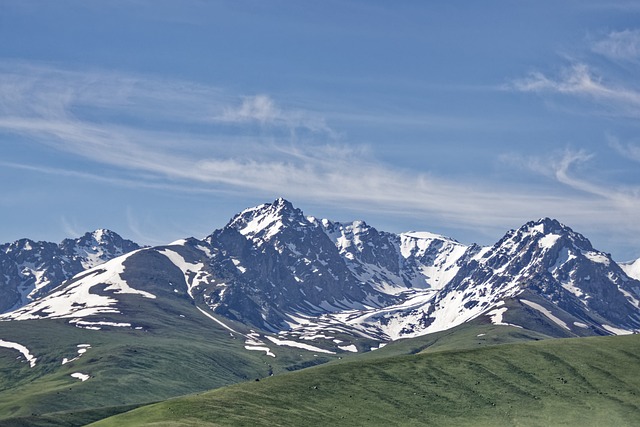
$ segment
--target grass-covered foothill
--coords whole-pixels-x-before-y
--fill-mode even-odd
[[[273,358],[260,351],[245,350],[245,338],[240,334],[234,334],[198,311],[193,305],[176,299],[160,301],[163,305],[156,307],[157,301],[142,301],[147,305],[139,308],[140,313],[128,312],[127,320],[143,329],[104,327],[100,331],[80,329],[68,324],[68,319],[0,322],[0,338],[26,346],[38,359],[33,369],[17,351],[0,347],[0,426],[10,425],[47,426],[78,426],[105,417],[132,406],[164,400],[168,398],[206,390],[289,371],[298,366],[308,366],[330,360],[334,355],[316,356],[312,353],[290,348],[271,346],[278,357]],[[91,345],[81,357],[63,365],[63,358],[72,359],[78,356],[78,345]],[[70,376],[74,373],[82,373],[90,377],[86,382]]]
[[[348,426],[362,425],[527,426],[569,425],[574,426],[640,426],[640,345],[640,336],[633,336],[560,339],[482,347],[476,349],[432,352],[331,364],[251,382],[239,384],[197,395],[174,399],[140,408],[94,423],[94,427],[125,426],[312,426],[325,425]]]
[[[401,339],[390,343],[378,350],[359,354],[357,358],[369,359],[425,352],[474,349],[489,346],[528,341],[534,341],[552,338],[553,337],[536,332],[511,326],[494,325],[482,319],[477,319],[447,330],[413,338]]]

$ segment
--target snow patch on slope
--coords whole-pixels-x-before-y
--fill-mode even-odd
[[[22,287],[18,288],[18,290],[21,294],[21,301],[29,301],[33,299],[37,292],[51,283],[51,282],[45,275],[46,272],[39,263],[27,262],[23,262],[17,266],[21,277],[25,279],[32,277],[36,280],[35,281],[32,286]]]
[[[208,317],[224,328],[230,331],[231,332],[241,335],[243,335],[238,332],[215,317],[209,313],[199,307],[197,307],[198,310],[206,316]]]
[[[344,351],[352,352],[356,353],[358,352],[357,347],[353,344],[349,345],[343,346],[338,346],[338,348]]]
[[[584,251],[583,254],[586,258],[594,262],[606,265],[608,266],[610,263],[609,259],[603,254],[598,252],[592,251]]]
[[[263,341],[259,339],[259,334],[252,332],[248,334],[244,334],[240,333],[224,323],[209,313],[197,306],[197,309],[210,319],[214,321],[218,324],[232,333],[245,337],[245,344],[244,348],[249,351],[264,351],[266,355],[275,358],[276,356],[269,347],[267,347]]]
[[[504,314],[508,311],[508,307],[504,307],[504,301],[500,301],[500,303],[496,304],[496,308],[485,313],[490,317],[492,324],[496,325],[511,326],[519,328],[523,328],[521,326],[504,322],[503,323],[503,318]],[[486,334],[481,334],[477,336],[485,335]]]
[[[29,363],[32,369],[36,364],[37,358],[33,356],[27,348],[27,347],[17,343],[3,340],[0,339],[0,347],[8,348],[16,350],[20,352],[25,358]]]
[[[61,364],[64,365],[79,359],[79,358],[91,348],[91,344],[80,344],[76,346],[78,347],[77,351],[78,355],[72,359],[64,358],[63,359]]]
[[[431,233],[423,232],[410,232],[400,234],[401,243],[400,246],[400,252],[405,259],[412,259],[416,262],[418,269],[423,277],[422,287],[426,286],[435,289],[440,289],[446,285],[458,272],[460,268],[458,262],[467,252],[469,247],[449,238]]]
[[[275,354],[271,352],[270,348],[265,346],[254,346],[246,345],[243,347],[247,350],[252,351],[263,351],[265,352],[267,356],[274,357],[275,359],[276,355]]]
[[[556,234],[550,234],[546,235],[538,241],[538,245],[539,247],[544,249],[548,249],[552,248],[561,236]]]
[[[635,332],[631,331],[614,327],[609,325],[603,324],[602,327],[609,332],[615,335],[629,335],[634,333]]]
[[[187,292],[191,298],[194,298],[193,290],[202,284],[207,284],[210,276],[204,269],[204,263],[190,263],[186,261],[184,257],[177,252],[167,248],[162,250],[158,250],[159,253],[165,256],[178,268],[182,271],[187,285]]]
[[[570,330],[569,326],[563,321],[554,315],[548,310],[542,306],[538,304],[524,299],[520,299],[521,302],[530,307],[538,311],[558,325],[567,330]]]
[[[324,353],[329,354],[336,354],[335,352],[319,348],[308,344],[296,342],[296,341],[278,339],[274,337],[267,336],[266,338],[275,344],[279,346],[284,346],[298,348],[306,350],[312,352]]]
[[[70,374],[71,377],[81,380],[83,382],[89,379],[90,379],[90,375],[81,373],[79,372],[74,373]]]
[[[251,351],[265,351],[266,355],[275,358],[276,356],[265,344],[260,338],[259,334],[252,330],[249,334],[244,335],[246,339],[245,342],[245,349]]]
[[[73,324],[77,327],[87,329],[100,330],[102,326],[121,327],[131,327],[133,324],[126,322],[119,322],[97,321],[84,321],[77,318],[69,320],[69,324]]]
[[[422,328],[415,326],[420,324],[421,319],[426,317],[431,301],[436,293],[431,290],[415,290],[407,292],[403,302],[380,309],[375,309],[363,311],[354,311],[334,314],[326,317],[333,320],[334,325],[344,325],[348,328],[354,328],[366,337],[377,338],[382,338],[393,340],[401,338],[423,335]]]
[[[102,314],[119,314],[117,307],[118,300],[109,295],[101,295],[91,292],[93,288],[102,285],[106,285],[102,291],[114,294],[128,294],[139,295],[145,298],[153,299],[157,297],[148,292],[132,288],[122,279],[121,275],[125,270],[124,262],[130,256],[140,251],[135,251],[109,261],[103,264],[78,274],[71,280],[69,285],[43,298],[14,311],[1,315],[0,320],[24,320],[44,318],[55,318],[84,317]]]

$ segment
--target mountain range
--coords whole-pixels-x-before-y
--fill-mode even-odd
[[[606,253],[593,248],[588,239],[554,219],[542,218],[510,231],[492,246],[469,245],[429,232],[387,233],[360,221],[339,222],[307,216],[283,198],[239,212],[224,227],[203,238],[191,237],[160,246],[144,247],[104,229],[56,244],[23,239],[0,247],[0,349],[29,362],[16,383],[26,390],[41,380],[60,393],[56,380],[96,382],[106,371],[132,363],[159,364],[150,354],[166,351],[166,364],[178,357],[193,359],[193,376],[202,370],[200,363],[214,364],[216,374],[178,387],[159,386],[156,394],[149,395],[143,384],[132,385],[138,402],[158,399],[294,369],[373,350],[404,338],[415,338],[444,331],[470,323],[508,329],[525,337],[575,337],[634,333],[640,330],[640,261],[619,265]],[[54,399],[52,394],[41,397],[49,409],[74,408]],[[110,388],[101,398],[102,402],[123,404]],[[80,355],[115,350],[110,357],[87,359]],[[228,351],[213,362],[209,354]],[[230,357],[234,360],[223,366],[219,360]],[[148,360],[140,356],[148,344]],[[70,372],[74,365],[86,370]],[[23,413],[13,407],[11,414]]]
[[[157,293],[173,293],[176,298],[188,298],[208,312],[289,339],[303,339],[315,335],[331,335],[334,330],[383,342],[445,330],[482,315],[490,318],[493,323],[507,323],[535,330],[554,331],[553,335],[566,336],[632,332],[640,327],[640,282],[632,277],[639,263],[620,266],[607,254],[594,249],[587,239],[561,223],[547,218],[527,223],[517,230],[510,231],[492,247],[468,246],[446,237],[424,232],[396,234],[379,231],[362,221],[343,223],[306,216],[284,198],[240,212],[227,225],[203,239],[189,238],[163,246],[141,249],[139,245],[104,229],[89,233],[76,240],[67,239],[58,245],[24,239],[0,247],[3,282],[0,302],[4,320],[67,318],[72,322],[108,322],[107,316],[119,313],[119,295],[136,295],[142,298],[155,298]]]

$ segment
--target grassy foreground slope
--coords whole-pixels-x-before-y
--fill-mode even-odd
[[[97,427],[118,426],[146,426],[289,425],[294,426],[315,425],[545,425],[640,425],[640,336],[559,339],[486,347],[473,350],[435,352],[321,366],[256,382],[243,383],[209,392],[154,404],[92,424]]]
[[[0,426],[26,425],[31,426],[47,425],[76,426],[117,413],[122,405],[126,409],[183,395],[207,390],[332,360],[336,355],[321,354],[317,356],[294,348],[270,346],[278,358],[269,357],[262,351],[247,351],[244,336],[232,333],[204,315],[186,299],[174,298],[138,301],[132,298],[126,315],[115,315],[144,329],[105,326],[100,330],[81,329],[69,324],[67,319],[53,319],[0,322],[0,339],[25,345],[38,360],[33,368],[17,350],[0,347]],[[74,372],[90,376],[85,382],[73,377]],[[78,345],[89,346],[79,359]],[[65,358],[72,361],[63,364]]]
[[[279,356],[275,359],[258,352],[249,352],[242,348],[243,339],[231,339],[227,330],[201,329],[185,319],[177,334],[165,329],[162,333],[137,331],[90,331],[67,327],[59,321],[49,321],[49,332],[54,332],[55,342],[44,342],[47,336],[38,336],[37,343],[51,350],[47,353],[37,353],[40,357],[37,369],[30,369],[25,362],[15,358],[15,351],[0,351],[0,425],[11,427],[65,427],[80,426],[151,403],[179,395],[207,390],[243,380],[268,377],[270,370],[275,374],[329,361],[327,357],[315,357],[313,353],[282,347],[272,347]],[[355,354],[343,353],[331,363],[344,363],[353,359],[383,358],[426,351],[458,350],[525,340],[549,338],[523,329],[473,321],[449,330],[421,337],[396,341],[377,351]],[[64,346],[64,337],[69,341],[69,349],[75,352],[74,343],[87,341],[97,345],[79,360],[60,367],[61,356],[74,354],[69,352],[56,355],[51,349]],[[25,335],[32,336],[41,329],[29,322],[21,322],[12,339]],[[94,376],[88,382],[81,382],[70,377],[70,373],[77,371],[86,372]],[[160,323],[152,327],[152,331],[163,329]],[[0,322],[0,334],[7,330]],[[41,368],[50,370],[42,376]],[[49,367],[42,366],[50,359]],[[32,325],[35,329],[24,329]],[[37,344],[32,340],[29,346]]]

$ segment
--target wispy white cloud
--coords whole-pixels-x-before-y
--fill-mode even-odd
[[[579,170],[595,159],[595,155],[584,150],[576,150],[566,149],[562,152],[557,152],[545,157],[535,156],[521,156],[514,154],[503,155],[500,160],[517,168],[524,168],[553,180],[578,194],[569,194],[564,202],[571,205],[577,200],[582,199],[589,202],[576,208],[577,212],[572,212],[574,208],[566,207],[563,211],[563,216],[572,217],[589,214],[594,214],[601,221],[607,217],[602,209],[609,209],[611,218],[615,217],[617,221],[633,227],[634,218],[640,210],[640,187],[631,187],[613,186],[596,180],[593,176],[591,169]],[[576,223],[579,223],[585,219],[576,218]]]
[[[74,222],[70,222],[64,215],[60,219],[64,231],[68,238],[76,238],[83,235],[86,231],[85,231]]]
[[[592,50],[611,59],[617,60],[634,61],[640,60],[640,29],[627,29],[622,31],[612,31],[604,38],[593,43]]]
[[[608,135],[607,138],[609,146],[613,148],[617,152],[624,157],[628,159],[633,161],[640,162],[640,144],[636,143],[629,142],[625,143],[621,142],[616,136]]]
[[[505,87],[509,89],[524,92],[545,93],[553,93],[583,97],[595,101],[601,105],[613,108],[615,113],[627,116],[636,117],[640,115],[640,92],[632,87],[615,85],[604,81],[602,77],[596,76],[587,65],[581,63],[564,70],[558,78],[550,78],[540,72],[533,72],[526,78],[515,80]]]
[[[134,240],[140,242],[144,242],[148,245],[160,245],[169,243],[157,239],[157,234],[151,234],[143,230],[143,226],[131,207],[126,207],[126,213],[127,225],[129,230],[132,235]]]
[[[241,105],[232,107],[226,107],[221,115],[214,117],[213,120],[221,122],[242,124],[256,122],[262,125],[279,126],[284,126],[293,131],[299,128],[303,128],[315,132],[325,132],[333,135],[333,131],[328,127],[324,118],[318,116],[302,110],[290,109],[284,110],[278,107],[273,99],[269,96],[265,94],[259,94],[254,96],[243,97]]]
[[[194,183],[180,183],[162,180],[156,175],[148,175],[144,176],[139,173],[129,177],[123,176],[112,176],[113,171],[105,173],[95,173],[31,164],[26,164],[0,161],[0,167],[31,172],[33,173],[95,182],[115,186],[126,188],[135,188],[197,194],[222,194],[228,192],[223,189],[215,188],[204,185],[194,185]]]
[[[240,107],[234,108],[226,108],[220,120],[225,121],[238,122],[257,121],[263,124],[268,122],[270,123],[276,121],[282,116],[282,112],[276,107],[272,99],[266,95],[262,94],[251,97],[246,97],[243,101]]]
[[[591,96],[597,99],[609,99],[627,102],[634,104],[640,104],[640,94],[636,91],[623,88],[617,88],[603,83],[602,78],[594,76],[589,68],[586,64],[576,64],[564,71],[559,79],[551,79],[539,72],[534,72],[527,78],[514,81],[512,87],[523,92],[537,92],[548,91],[566,94],[585,95]]]
[[[77,114],[84,114],[77,118],[87,119],[86,115],[99,116],[101,122],[117,121],[123,118],[138,119],[138,125],[152,127],[177,123],[196,123],[202,125],[223,123],[243,125],[252,122],[288,128],[304,128],[317,132],[333,132],[327,125],[324,118],[309,111],[288,107],[282,109],[270,95],[240,96],[226,92],[220,88],[183,81],[102,71],[71,71],[48,66],[17,62],[0,63],[0,114],[6,115],[72,119]]]
[[[571,150],[566,150],[563,155],[556,160],[551,162],[555,177],[560,183],[568,186],[576,190],[582,191],[586,193],[606,198],[612,198],[611,190],[604,189],[585,180],[578,178],[572,174],[572,169],[593,159],[594,155],[588,153],[584,150],[573,151]]]
[[[506,224],[515,224],[539,216],[557,216],[578,224],[588,223],[616,227],[631,214],[636,215],[640,206],[637,200],[623,194],[618,198],[607,197],[609,190],[573,175],[574,168],[592,159],[586,152],[568,152],[550,168],[541,160],[527,162],[574,192],[526,188],[513,184],[444,178],[394,167],[380,160],[366,147],[337,143],[329,131],[323,131],[320,138],[294,138],[281,135],[279,128],[328,129],[321,117],[306,111],[279,105],[268,95],[245,98],[238,104],[233,96],[220,95],[221,90],[176,82],[157,81],[96,73],[66,75],[66,71],[37,69],[32,72],[10,73],[5,70],[0,81],[7,81],[6,76],[16,84],[0,84],[0,131],[26,136],[32,141],[78,156],[107,171],[108,177],[84,170],[68,171],[56,167],[4,163],[12,167],[32,168],[34,172],[64,175],[101,181],[113,185],[166,189],[170,191],[232,191],[257,197],[280,195],[297,200],[315,202],[363,211],[372,210],[425,218],[454,227],[493,227],[502,230]],[[555,82],[542,75],[522,85],[521,90],[560,90],[564,85],[589,88],[600,83],[591,80]],[[265,124],[258,129],[246,129],[254,134],[235,147],[225,141],[238,131],[229,132],[227,126],[244,126],[253,123]],[[131,232],[149,242],[149,237],[131,212],[129,222]],[[183,131],[187,124],[198,124],[193,131]],[[109,119],[124,113],[128,120]],[[634,230],[640,231],[640,225],[635,221]],[[172,120],[179,126],[168,126]]]

